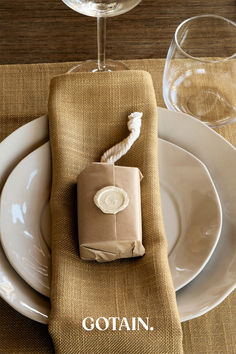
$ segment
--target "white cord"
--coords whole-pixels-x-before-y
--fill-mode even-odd
[[[101,158],[101,162],[110,163],[114,163],[127,153],[127,152],[138,138],[140,134],[141,124],[141,119],[144,113],[140,112],[132,112],[128,117],[128,121],[127,125],[130,132],[131,132],[129,136],[122,141],[111,148],[105,152]]]

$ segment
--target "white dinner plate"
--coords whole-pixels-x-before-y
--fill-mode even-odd
[[[179,289],[188,283],[200,272],[211,256],[219,238],[222,224],[222,213],[218,195],[207,169],[200,161],[191,154],[173,144],[159,138],[159,165],[162,201],[165,225],[169,249],[169,263],[175,290]],[[42,229],[48,235],[50,235],[50,214],[43,218],[46,214],[44,210],[49,213],[48,203],[50,194],[51,180],[51,155],[49,141],[32,152],[18,164],[8,178],[2,191],[1,200],[1,215],[0,219],[1,231],[1,242],[8,259],[13,267],[22,278],[37,291],[46,296],[50,297],[50,277],[51,259],[49,250],[44,240]]]
[[[15,167],[9,176],[2,190],[0,208],[1,208],[0,219],[1,243],[5,253],[12,266],[23,279],[35,290],[46,296],[50,297],[51,267],[51,256],[50,251],[43,237],[43,231],[51,224],[41,225],[47,221],[48,217],[41,218],[45,213],[43,209],[50,210],[46,207],[49,201],[51,186],[51,155],[49,143],[45,143],[27,156]],[[45,233],[50,235],[50,229]]]
[[[199,121],[187,115],[158,108],[159,120],[159,136],[180,146],[189,151],[205,163],[217,188],[223,209],[223,226],[220,239],[215,250],[209,262],[197,277],[189,284],[177,292],[177,303],[181,321],[197,317],[209,311],[219,304],[228,295],[232,292],[236,284],[236,255],[235,251],[236,241],[235,235],[236,231],[236,156],[236,149],[218,134]],[[19,312],[36,321],[47,323],[50,308],[49,303],[44,296],[40,295],[27,285],[16,273],[7,261],[0,248],[0,296]],[[0,144],[0,154],[6,163],[0,166],[0,176],[7,176],[20,159],[34,149],[33,142],[38,140],[42,141],[48,137],[47,117],[41,117],[20,128]],[[2,188],[5,178],[1,178],[0,188]],[[2,146],[6,146],[6,141],[8,149],[2,150]],[[6,154],[10,151],[10,155]]]
[[[193,281],[177,292],[177,304],[182,322],[202,315],[214,308],[224,300],[236,287],[236,197],[236,149],[222,137],[213,130],[198,120],[186,114],[170,111],[159,107],[159,137],[171,142],[185,149],[193,154],[201,160],[207,167],[214,182],[220,198],[223,214],[223,220],[221,236],[214,252],[209,261],[202,271]]]
[[[14,270],[9,263],[0,244],[0,296],[12,307],[17,311],[29,318],[41,323],[47,324],[50,310],[50,304],[47,298],[41,295],[30,287]],[[18,162],[36,148],[44,143],[48,137],[48,122],[46,116],[42,116],[16,130],[4,140],[0,144],[0,192],[7,177]]]

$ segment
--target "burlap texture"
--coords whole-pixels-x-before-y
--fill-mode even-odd
[[[57,75],[65,73],[68,69],[75,65],[75,63],[58,63],[54,64],[12,65],[0,66],[0,140],[4,139],[7,135],[20,126],[46,112],[47,111],[49,84],[51,78]],[[235,353],[236,333],[236,292],[233,292],[224,302],[208,313],[198,318],[186,322],[182,324],[183,332],[183,337],[184,353],[189,354],[216,354]],[[42,325],[28,319],[21,315],[11,308],[0,298],[0,353],[35,353],[44,354],[53,352],[50,337],[47,330],[47,326]],[[144,70],[148,71],[152,76],[158,106],[165,107],[162,96],[162,78],[165,59],[147,59],[145,60],[134,60],[126,62],[129,67],[133,69]],[[236,122],[230,125],[222,128],[218,131],[235,146],[236,144]]]
[[[158,177],[157,122],[157,106],[151,77],[148,73],[140,71],[127,71],[110,73],[81,73],[57,77],[52,80],[49,99],[49,122],[53,167],[53,179],[51,200],[52,220],[52,260],[51,311],[49,327],[54,343],[55,351],[59,353],[175,353],[182,353],[182,337],[175,299],[175,295],[168,265],[167,247],[162,220]],[[146,249],[146,255],[136,260],[131,259],[102,264],[83,261],[78,257],[76,215],[76,183],[78,174],[93,161],[99,161],[103,152],[127,136],[127,118],[130,113],[135,111],[143,112],[141,135],[128,153],[119,161],[120,165],[138,167],[144,175],[142,186],[143,242]],[[95,319],[102,317],[126,317],[130,322],[133,317],[149,318],[153,331],[139,330],[141,331],[113,330],[100,331],[96,329],[90,332],[85,331],[82,326],[83,319],[90,316]]]

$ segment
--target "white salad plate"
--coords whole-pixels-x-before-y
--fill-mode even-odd
[[[0,208],[0,219],[1,243],[5,253],[12,266],[23,279],[34,289],[44,295],[50,297],[51,265],[51,256],[50,251],[43,237],[43,232],[50,224],[43,225],[48,219],[48,217],[42,217],[46,214],[44,210],[50,211],[46,207],[49,201],[51,186],[51,155],[49,143],[45,143],[27,156],[16,166],[9,176],[2,190]],[[50,229],[45,233],[50,235]]]
[[[188,283],[200,272],[211,256],[219,238],[222,224],[222,213],[218,195],[206,167],[196,158],[191,154],[173,144],[159,138],[159,165],[162,201],[164,220],[169,248],[169,263],[175,290],[179,289]],[[51,155],[49,141],[25,157],[14,169],[9,176],[2,190],[0,210],[1,240],[6,256],[17,273],[34,289],[46,296],[50,297],[50,275],[51,257],[43,234],[50,235],[50,215],[47,207],[50,195],[51,179]]]
[[[236,149],[223,138],[201,122],[187,115],[158,108],[159,120],[159,137],[169,141],[187,150],[204,162],[208,169],[215,184],[220,198],[223,211],[223,225],[220,239],[212,256],[207,264],[197,277],[177,293],[177,303],[181,321],[197,317],[209,311],[219,304],[228,295],[232,292],[236,284],[236,255],[235,251],[236,241],[235,235],[236,229],[236,177]],[[0,296],[19,312],[32,319],[47,324],[50,308],[49,301],[26,284],[14,270],[6,259],[4,253],[0,247]],[[0,144],[0,157],[6,162],[0,165],[0,188],[2,188],[6,178],[10,173],[12,169],[22,158],[26,156],[47,139],[48,134],[46,117],[41,117],[29,123],[17,130]]]
[[[209,260],[216,246],[219,239],[222,225],[222,210],[217,192],[206,166],[198,159],[193,155],[176,145],[159,138],[159,174],[162,208],[164,223],[168,244],[168,257],[170,269],[175,291],[177,291],[186,285],[199,274]]]

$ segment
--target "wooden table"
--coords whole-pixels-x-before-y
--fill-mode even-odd
[[[0,11],[0,64],[29,63],[73,61],[96,58],[96,19],[78,14],[69,8],[60,0],[1,0]],[[108,56],[114,59],[165,58],[172,37],[176,28],[181,21],[194,15],[211,13],[220,15],[236,21],[236,4],[234,0],[143,0],[140,5],[128,13],[108,20],[107,47]]]

